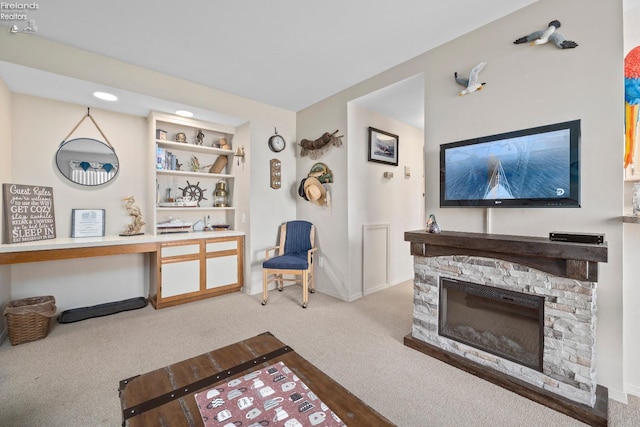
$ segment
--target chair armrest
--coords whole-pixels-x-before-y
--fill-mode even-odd
[[[308,250],[308,263],[310,264],[312,260],[312,256],[313,254],[317,249],[317,247],[315,247]]]
[[[265,260],[267,260],[271,258],[269,254],[271,251],[275,251],[275,250],[280,248],[280,246],[273,246],[265,249]]]

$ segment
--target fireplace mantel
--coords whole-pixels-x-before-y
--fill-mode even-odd
[[[405,241],[411,242],[411,254],[415,256],[432,257],[455,255],[464,255],[499,259],[524,265],[561,277],[596,282],[598,274],[598,262],[607,262],[607,244],[589,244],[552,241],[547,238],[479,233],[444,231],[440,233],[430,233],[423,230],[405,232]]]

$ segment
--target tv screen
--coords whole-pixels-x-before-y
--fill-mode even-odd
[[[570,121],[444,144],[440,148],[440,207],[580,207],[580,171],[579,162],[580,120]]]

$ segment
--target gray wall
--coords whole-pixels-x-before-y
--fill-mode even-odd
[[[442,228],[448,230],[524,235],[546,237],[550,231],[559,230],[606,233],[610,261],[600,266],[597,342],[599,383],[608,387],[611,397],[624,400],[622,292],[622,233],[623,185],[621,168],[623,149],[623,90],[622,1],[604,2],[596,0],[541,0],[534,4],[422,55],[306,109],[298,114],[298,132],[302,136],[313,130],[348,126],[344,105],[355,98],[421,72],[425,73],[425,171],[426,213],[435,213]],[[573,119],[582,119],[582,207],[578,209],[440,209],[439,204],[439,144]],[[534,30],[543,29],[553,18],[562,21],[561,33],[579,43],[579,47],[571,50],[560,50],[551,45],[540,46],[514,45],[513,40]],[[481,60],[488,63],[481,76],[488,85],[480,92],[458,98],[459,87],[453,80],[453,72],[466,73]],[[330,247],[338,270],[332,277],[348,277],[354,274],[343,232],[333,238],[323,238],[323,247]],[[300,214],[325,225],[348,217],[348,199],[353,196],[346,190],[329,215],[298,208]],[[346,233],[353,234],[352,226]],[[346,140],[347,145],[357,142]]]
[[[609,262],[600,266],[600,285],[598,289],[598,323],[597,327],[598,381],[618,393],[624,390],[623,370],[622,311],[622,193],[623,115],[622,12],[620,2],[542,0],[535,4],[431,52],[426,85],[426,149],[427,211],[435,211],[446,229],[540,236],[547,236],[549,231],[560,230],[606,233],[609,250]],[[491,230],[484,227],[484,210],[440,209],[438,205],[438,145],[446,142],[572,119],[582,119],[581,163],[582,207],[578,209],[492,209]],[[510,41],[532,30],[546,25],[550,17],[563,23],[561,33],[579,43],[579,48],[563,51],[549,45],[542,46],[514,45]],[[450,96],[455,90],[451,83],[451,72],[466,69],[483,60],[488,64],[481,78],[487,82],[485,90],[462,98]],[[611,29],[607,31],[593,31],[595,27]]]

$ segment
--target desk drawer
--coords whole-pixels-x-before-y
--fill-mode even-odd
[[[195,255],[199,255],[200,251],[200,247],[199,243],[191,244],[186,244],[165,246],[163,245],[161,249],[161,257],[163,258],[175,256]]]

